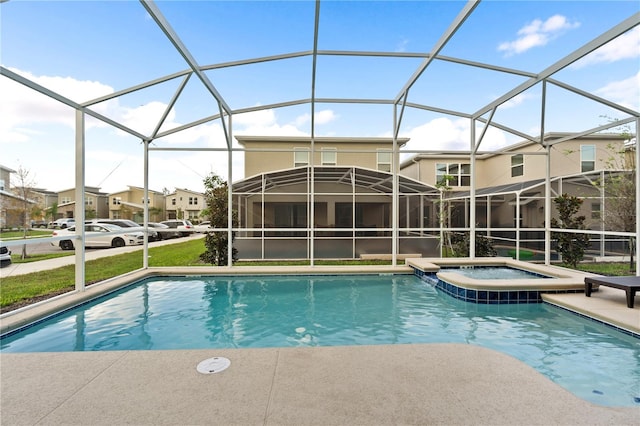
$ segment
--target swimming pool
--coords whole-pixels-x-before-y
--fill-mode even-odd
[[[413,275],[353,276],[154,277],[143,280],[99,299],[70,310],[2,338],[0,347],[3,352],[84,351],[278,347],[429,343],[434,342],[468,343],[494,349],[516,357],[580,397],[598,404],[617,406],[638,406],[640,395],[640,342],[635,338],[546,304],[486,305],[470,304],[447,296]],[[486,372],[488,379],[499,371]]]

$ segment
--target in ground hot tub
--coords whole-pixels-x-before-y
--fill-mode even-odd
[[[542,302],[542,293],[568,293],[584,291],[584,279],[588,274],[557,267],[529,263],[501,257],[484,258],[421,258],[409,259],[405,262],[413,268],[416,274],[450,296],[473,303],[488,304],[536,303]]]

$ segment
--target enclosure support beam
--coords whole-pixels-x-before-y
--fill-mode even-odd
[[[233,265],[233,229],[234,225],[233,216],[233,189],[232,180],[233,176],[232,172],[233,150],[229,148],[228,152],[228,163],[227,167],[228,171],[227,186],[227,201],[228,205],[227,210],[227,222],[228,220],[227,239],[228,242],[227,247],[227,264],[229,267]],[[228,124],[229,140],[232,140],[232,115],[230,115]],[[240,199],[237,205],[240,206]]]
[[[84,227],[85,215],[85,122],[84,111],[76,108],[75,115],[75,210],[74,214],[76,221],[75,234],[81,238],[74,239],[75,251],[75,291],[85,291],[85,233]]]
[[[393,113],[394,132],[392,142],[392,213],[392,266],[396,266],[397,262],[399,231],[398,233],[399,221],[399,198],[398,194],[399,182],[398,176],[399,160],[398,141],[397,136],[399,127],[397,111],[398,107],[394,104]]]
[[[470,169],[471,176],[470,189],[470,205],[469,221],[470,229],[469,258],[475,258],[476,254],[475,252],[476,240],[476,207],[475,209],[476,201],[476,155],[477,147],[480,143],[476,147],[476,136],[475,132],[476,120],[471,118],[470,135]],[[488,122],[484,128],[488,127]]]
[[[152,141],[144,140],[142,142],[144,146],[143,162],[144,166],[143,179],[144,183],[143,196],[143,225],[145,229],[143,252],[143,269],[148,269],[148,259],[149,227],[148,228],[149,219],[149,145]]]
[[[521,210],[520,201],[521,203],[520,192],[516,192],[516,208],[515,213],[516,227],[515,225],[516,233],[516,260],[520,260],[520,242],[521,234],[520,236],[521,227],[520,220]]]
[[[545,146],[547,155],[546,159],[545,195],[545,219],[544,223],[545,235],[545,265],[550,265],[551,251],[551,197],[550,169],[551,167],[551,145],[545,145],[544,139],[542,140],[543,146]]]
[[[638,146],[638,134],[640,127],[640,118],[636,118],[635,139],[635,175],[636,183],[635,187],[636,191],[636,204],[635,208],[636,226],[635,246],[636,248],[636,276],[640,276],[640,257],[637,252],[638,241],[640,236],[640,220],[638,220],[638,215],[640,212],[640,173],[638,173],[638,167],[640,164],[640,150]]]

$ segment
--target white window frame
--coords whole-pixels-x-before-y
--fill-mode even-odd
[[[591,205],[591,217],[592,219],[601,220],[602,218],[602,204],[599,202],[592,202]]]
[[[439,183],[444,180],[444,176],[450,176],[454,178],[454,179],[447,182],[442,182],[442,183],[452,187],[463,187],[470,186],[471,173],[470,172],[470,163],[436,163],[435,169],[436,182]],[[469,184],[462,184],[463,178],[468,178]],[[469,173],[462,173],[465,167],[469,169]],[[453,173],[451,169],[457,168],[457,172]],[[444,174],[441,170],[444,165]]]
[[[310,162],[309,157],[309,149],[304,147],[294,147],[293,160],[294,167],[300,167],[309,166]],[[305,159],[299,157],[306,157],[306,161]]]
[[[580,160],[581,172],[589,172],[595,170],[596,156],[596,145],[580,145]],[[592,154],[593,159],[585,159],[587,152],[587,148]],[[585,169],[585,164],[591,164],[593,167]]]
[[[321,151],[321,165],[326,166],[336,166],[337,164],[337,149],[335,148],[322,148]]]
[[[388,149],[377,149],[376,164],[377,170],[387,172],[392,172],[393,151]],[[388,161],[384,158],[380,158],[388,156]]]
[[[522,154],[515,154],[511,156],[511,177],[515,177],[524,176],[524,155]],[[519,157],[520,158],[520,162],[516,163],[513,161]]]

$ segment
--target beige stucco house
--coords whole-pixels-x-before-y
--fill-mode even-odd
[[[237,212],[241,228],[250,229],[254,231],[240,233],[237,241],[241,258],[293,258],[308,257],[311,249],[317,257],[353,257],[366,252],[388,252],[391,248],[392,201],[394,177],[391,172],[393,167],[393,141],[389,138],[355,138],[321,137],[315,139],[312,147],[309,137],[262,137],[236,136],[237,141],[245,148],[245,179],[233,184],[234,208]],[[433,187],[403,176],[398,176],[401,201],[400,216],[403,221],[420,203],[422,197],[437,194]],[[312,249],[309,243],[311,226],[315,228]],[[409,139],[403,138],[398,141],[398,148],[404,146]],[[311,206],[311,193],[314,201]]]
[[[85,186],[85,214],[87,218],[96,218],[107,217],[109,211],[108,208],[108,194],[100,191],[100,187],[95,187]],[[73,218],[75,214],[75,188],[58,191],[58,207],[57,218]]]
[[[183,219],[190,220],[196,223],[200,221],[202,212],[206,207],[204,196],[202,193],[186,189],[176,188],[174,192],[166,195],[165,200],[166,219]]]
[[[331,257],[342,258],[356,257],[372,253],[390,253],[392,248],[393,192],[393,141],[389,138],[314,138],[313,148],[309,137],[267,137],[235,136],[245,151],[245,178],[233,184],[234,204],[242,231],[236,234],[236,244],[241,258],[309,258],[312,249],[315,258]],[[471,163],[469,154],[457,152],[424,153],[412,156],[399,163],[398,190],[398,252],[438,255],[439,207],[445,199],[449,210],[448,227],[469,228],[473,208],[476,226],[486,235],[513,240],[520,237],[521,230],[531,229],[530,238],[535,249],[541,243],[538,233],[544,226],[545,179],[547,171],[546,148],[536,142],[526,141],[496,152],[476,154],[476,202],[471,206]],[[617,134],[596,134],[573,139],[570,133],[545,134],[545,141],[551,145],[549,169],[552,197],[566,193],[584,198],[583,211],[593,229],[601,229],[600,214],[606,199],[596,184],[607,168],[607,160],[624,147],[625,138]],[[399,139],[398,148],[403,147],[409,139]],[[437,188],[446,179],[446,191]]]
[[[164,220],[165,215],[164,211],[165,197],[163,193],[158,191],[148,190],[148,198],[145,203],[144,188],[129,185],[127,190],[120,191],[108,194],[108,215],[100,217],[115,219],[129,219],[142,224],[144,217],[144,208],[147,203],[149,207],[149,219],[151,222]]]
[[[476,225],[480,227],[504,228],[509,227],[537,228],[544,227],[545,212],[544,207],[544,182],[547,171],[546,148],[535,142],[527,141],[509,147],[500,153],[479,153],[476,158]],[[549,173],[552,179],[551,187],[552,197],[566,193],[584,198],[582,212],[588,219],[588,225],[595,230],[601,227],[600,214],[604,203],[597,184],[601,179],[601,174],[610,168],[609,161],[623,151],[626,138],[618,134],[594,134],[577,139],[563,140],[572,135],[565,133],[545,134],[545,141],[551,144],[550,152]],[[455,203],[457,214],[452,215],[453,226],[469,226],[471,169],[469,155],[445,153],[417,155],[401,163],[401,173],[424,182],[442,182],[445,176],[449,176],[447,197]]]
[[[22,213],[24,210],[24,198],[13,193],[11,189],[11,174],[16,172],[16,171],[7,167],[0,165],[0,228],[24,226],[25,220]],[[29,205],[34,203],[28,200]]]

